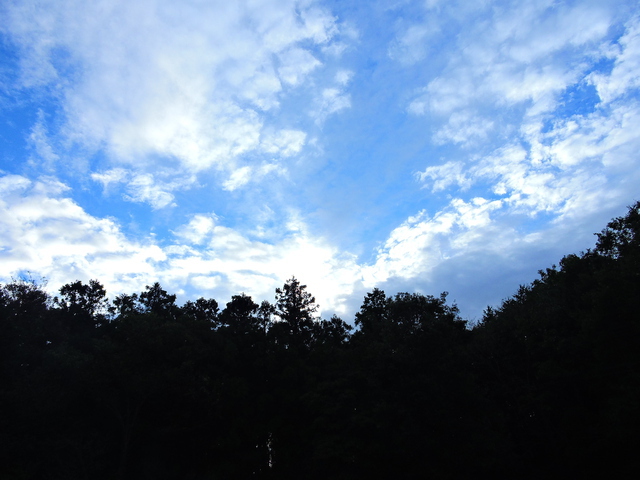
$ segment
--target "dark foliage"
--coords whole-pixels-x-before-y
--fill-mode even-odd
[[[356,330],[339,318],[317,319],[315,299],[295,277],[276,290],[275,303],[256,304],[247,294],[235,295],[221,312],[215,300],[201,298],[181,305],[157,283],[139,293],[123,294],[109,302],[99,281],[68,283],[52,298],[34,281],[18,281],[0,286],[0,479],[323,479],[402,478],[464,479],[474,477],[519,478],[604,476],[629,479],[634,473],[640,412],[640,202],[623,217],[615,219],[599,234],[595,250],[567,256],[497,308],[488,308],[481,323],[470,329],[445,297],[409,293],[388,296],[378,288],[367,294],[355,319]]]

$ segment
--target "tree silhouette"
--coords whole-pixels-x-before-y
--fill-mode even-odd
[[[150,286],[146,286],[145,291],[140,294],[138,298],[143,309],[143,311],[149,312],[160,317],[164,317],[175,316],[177,312],[177,307],[175,303],[176,298],[176,294],[169,295],[157,282]]]
[[[313,315],[318,308],[315,302],[315,297],[306,291],[306,285],[302,285],[294,276],[284,284],[283,288],[277,288],[276,293],[275,314],[283,321],[287,322],[294,333],[298,332],[302,329],[309,326],[314,319]]]
[[[297,348],[309,349],[314,339],[314,314],[318,308],[312,295],[306,291],[307,286],[302,284],[294,276],[281,287],[276,289],[276,300],[273,311],[280,321],[273,323],[270,334],[275,343],[285,348]]]
[[[357,479],[386,477],[456,479],[480,477],[533,479],[545,476],[606,476],[634,478],[638,447],[637,428],[640,423],[640,203],[634,204],[626,215],[612,220],[600,234],[594,250],[566,256],[498,306],[486,310],[482,321],[470,329],[447,297],[406,292],[388,296],[378,288],[367,294],[355,318],[356,332],[342,318],[318,319],[315,299],[294,276],[275,292],[276,303],[255,303],[249,295],[234,295],[220,313],[215,299],[200,299],[176,306],[176,297],[155,283],[139,293],[120,294],[109,303],[103,286],[98,281],[68,283],[54,299],[36,282],[18,281],[0,286],[0,454],[0,479],[92,478],[98,480],[153,478]]]
[[[194,321],[206,324],[212,329],[218,328],[219,324],[219,313],[218,302],[213,299],[207,299],[200,297],[195,302],[190,300],[185,303],[182,308],[183,314],[193,319]]]

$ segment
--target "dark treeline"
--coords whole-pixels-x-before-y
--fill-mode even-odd
[[[488,308],[479,324],[469,327],[446,297],[406,293],[389,296],[377,288],[367,294],[355,319],[355,329],[339,318],[317,319],[315,299],[295,277],[275,292],[275,303],[256,304],[248,295],[237,295],[222,309],[213,298],[190,301],[181,306],[157,283],[138,294],[120,295],[110,302],[99,282],[65,284],[53,299],[34,282],[17,281],[0,287],[0,479],[361,479],[368,478],[463,479],[481,477],[530,479],[595,477],[630,478],[636,470],[640,412],[640,202],[601,231],[595,249],[567,257],[494,309]]]

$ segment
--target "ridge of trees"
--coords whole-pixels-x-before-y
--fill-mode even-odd
[[[16,281],[0,286],[0,477],[4,479],[131,479],[306,478],[310,479],[411,478],[458,479],[482,476],[521,478],[597,475],[627,478],[635,471],[640,409],[640,201],[599,233],[595,248],[579,255],[568,255],[496,308],[487,308],[481,321],[470,328],[444,294],[436,296],[402,292],[392,296],[377,288],[366,295],[355,317],[355,329],[335,315],[329,320],[318,318],[315,299],[295,276],[275,291],[275,303],[255,303],[249,295],[234,295],[222,310],[215,300],[201,298],[181,305],[156,282],[140,293],[122,294],[109,303],[104,287],[95,280],[65,284],[53,298],[34,281]]]

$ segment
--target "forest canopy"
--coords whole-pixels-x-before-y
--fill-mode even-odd
[[[640,421],[640,201],[622,217],[614,219],[598,234],[595,249],[567,256],[495,308],[488,307],[479,323],[469,326],[444,293],[436,296],[405,292],[389,295],[377,288],[367,294],[351,324],[338,317],[318,318],[315,298],[295,276],[275,291],[275,302],[256,303],[246,294],[235,295],[225,306],[204,297],[180,305],[158,282],[137,293],[123,294],[110,300],[99,281],[69,283],[53,297],[34,281],[16,281],[0,286],[0,477],[6,479],[173,479],[262,478],[355,479],[376,477],[453,479],[487,475],[503,478],[534,478],[551,475],[627,477],[632,473],[638,448],[637,431]]]

